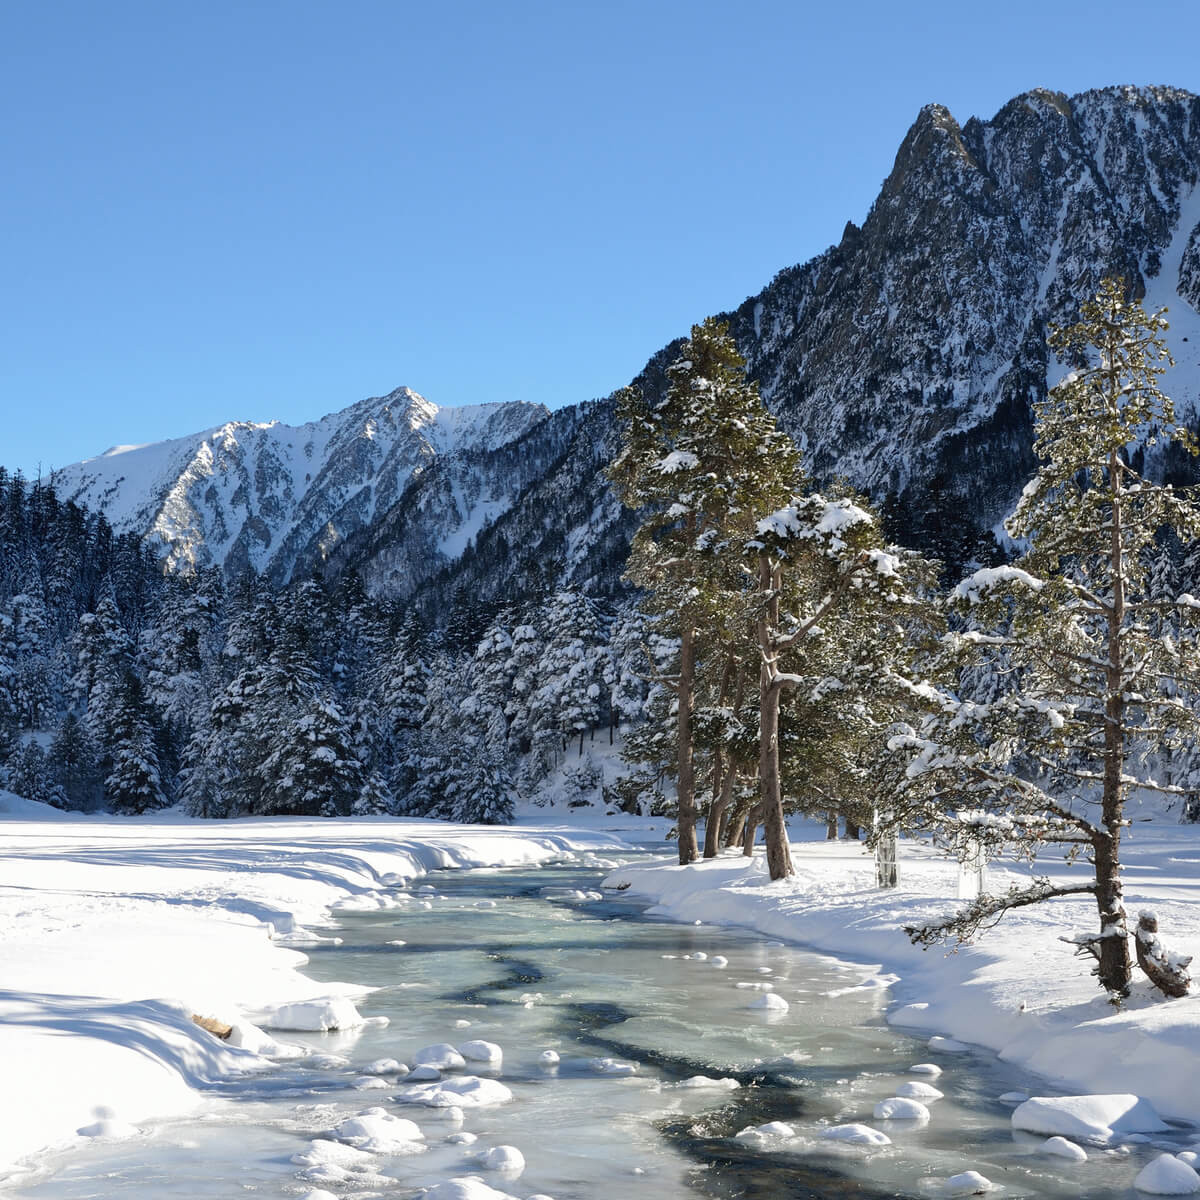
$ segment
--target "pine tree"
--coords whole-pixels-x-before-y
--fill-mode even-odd
[[[676,777],[680,863],[697,859],[694,713],[698,655],[703,653],[705,634],[745,620],[746,589],[741,561],[741,543],[752,531],[753,518],[784,504],[800,473],[795,450],[766,410],[725,325],[711,319],[696,327],[667,372],[669,381],[664,397],[653,401],[637,389],[626,389],[618,398],[619,414],[627,429],[624,448],[609,471],[625,505],[644,515],[633,541],[626,578],[653,593],[648,606],[662,618],[664,631],[679,638],[678,672],[673,682],[676,696]]]
[[[1094,955],[1099,982],[1117,1002],[1129,992],[1131,964],[1119,858],[1126,803],[1131,788],[1183,793],[1154,779],[1132,753],[1139,744],[1174,748],[1200,733],[1200,719],[1185,695],[1200,638],[1200,603],[1189,594],[1155,600],[1150,568],[1155,540],[1171,529],[1186,543],[1200,536],[1200,511],[1189,493],[1148,480],[1131,465],[1131,447],[1167,442],[1196,454],[1196,440],[1177,420],[1173,404],[1157,385],[1170,360],[1161,332],[1168,326],[1162,312],[1148,314],[1119,280],[1106,279],[1095,299],[1082,304],[1080,322],[1051,332],[1050,346],[1077,365],[1036,409],[1036,450],[1042,463],[1008,524],[1010,535],[1028,540],[1030,548],[1014,566],[980,571],[956,587],[955,600],[990,625],[990,634],[960,634],[954,648],[972,656],[1003,660],[1007,688],[986,708],[944,694],[934,715],[902,742],[915,754],[911,770],[950,777],[945,787],[965,788],[973,811],[958,811],[957,825],[982,837],[1015,843],[1031,855],[1046,844],[1061,844],[1072,859],[1081,852],[1093,866],[1088,882],[1054,885],[1044,878],[1000,896],[984,896],[947,923],[909,930],[914,940],[927,943],[952,934],[965,938],[1009,909],[1064,895],[1093,895],[1099,912],[1099,932],[1077,938],[1081,951]]]
[[[95,746],[84,724],[72,713],[67,713],[55,734],[49,753],[50,764],[65,800],[65,807],[77,810],[88,811],[96,807],[102,796]]]
[[[104,783],[104,792],[109,805],[115,812],[137,814],[164,807],[167,802],[162,785],[158,760],[141,681],[132,669],[127,669],[116,697],[114,708],[107,721],[110,733],[110,768]]]

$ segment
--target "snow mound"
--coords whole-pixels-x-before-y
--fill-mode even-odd
[[[409,1070],[406,1065],[393,1058],[381,1058],[359,1068],[363,1074],[379,1076],[386,1075],[393,1075],[408,1076]]]
[[[357,1090],[377,1090],[390,1088],[394,1083],[378,1076],[368,1075],[361,1075],[353,1079],[351,1086]]]
[[[344,997],[331,997],[280,1005],[268,1010],[264,1016],[262,1023],[266,1028],[285,1031],[323,1032],[361,1027],[365,1022],[353,1003]]]
[[[930,1112],[925,1105],[916,1100],[902,1097],[895,1097],[878,1102],[874,1107],[873,1114],[876,1119],[926,1121],[930,1120]]]
[[[337,1197],[332,1193],[324,1189],[312,1189],[300,1196],[299,1200],[337,1200]]]
[[[1132,1094],[1111,1094],[1058,1097],[1034,1097],[1020,1104],[1012,1114],[1012,1127],[1030,1132],[1079,1138],[1094,1141],[1110,1141],[1116,1133],[1150,1133],[1166,1131],[1168,1127],[1148,1102]]]
[[[257,1026],[248,1022],[233,1022],[227,1044],[270,1058],[300,1058],[306,1055],[306,1048],[290,1043],[278,1042]],[[315,1060],[320,1056],[313,1056],[309,1062],[316,1067],[321,1065]]]
[[[82,1127],[76,1131],[79,1136],[89,1138],[122,1139],[138,1136],[141,1130],[109,1113],[104,1115],[100,1115],[98,1120]]]
[[[479,1040],[471,1040],[457,1047],[459,1054],[466,1060],[481,1062],[499,1067],[503,1059],[503,1049],[498,1045],[489,1041]]]
[[[412,1083],[436,1081],[442,1079],[442,1072],[435,1067],[425,1065],[421,1065],[413,1068],[406,1076],[407,1080]]]
[[[484,1183],[477,1175],[453,1178],[435,1185],[425,1190],[421,1200],[512,1200],[509,1194],[497,1190]]]
[[[1086,1161],[1087,1157],[1086,1151],[1076,1144],[1060,1136],[1056,1136],[1048,1139],[1041,1147],[1041,1152],[1076,1162]]]
[[[774,992],[763,992],[748,1003],[747,1008],[769,1012],[786,1013],[789,1009],[789,1004],[783,997]]]
[[[597,1074],[621,1076],[636,1074],[638,1067],[637,1063],[609,1058],[595,1058],[588,1060],[588,1068]]]
[[[368,1153],[379,1154],[416,1154],[424,1151],[424,1134],[414,1122],[391,1115],[384,1108],[372,1108],[341,1122],[334,1130],[332,1136],[341,1142]]]
[[[952,1038],[936,1035],[929,1039],[928,1047],[932,1050],[948,1053],[963,1053],[971,1049],[967,1044]]]
[[[821,1130],[820,1138],[841,1141],[849,1144],[878,1146],[891,1145],[891,1140],[887,1135],[864,1124],[851,1123],[834,1126]]]
[[[542,1065],[547,1066],[558,1065],[560,1062],[560,1056],[555,1050],[544,1050],[539,1057],[539,1061]]]
[[[454,1046],[448,1043],[439,1043],[419,1049],[413,1056],[413,1061],[415,1065],[434,1067],[440,1070],[449,1070],[460,1069],[465,1066],[465,1059]]]
[[[941,1067],[931,1063],[919,1063],[908,1068],[909,1072],[915,1074],[927,1075],[933,1077],[940,1076],[943,1072]]]
[[[944,1093],[927,1083],[916,1081],[909,1081],[901,1084],[896,1088],[896,1097],[920,1100],[936,1100],[944,1097]]]
[[[509,1145],[500,1145],[483,1152],[478,1158],[478,1162],[487,1169],[497,1171],[513,1177],[519,1174],[524,1170],[526,1163],[522,1152],[516,1147]]]
[[[514,1098],[510,1089],[498,1081],[469,1075],[453,1079],[414,1085],[395,1097],[399,1103],[416,1104],[434,1108],[480,1108],[506,1103]]]
[[[744,1128],[735,1135],[735,1139],[759,1145],[771,1142],[794,1138],[797,1133],[793,1127],[783,1122],[771,1122],[756,1126]]]
[[[726,1090],[730,1091],[739,1089],[741,1085],[737,1080],[728,1077],[716,1078],[703,1075],[695,1075],[670,1086],[682,1089],[707,1089]]]
[[[973,1170],[969,1170],[953,1176],[946,1180],[943,1191],[944,1195],[957,1197],[985,1194],[993,1189],[994,1185],[980,1173]]]
[[[1200,1175],[1190,1166],[1168,1153],[1163,1153],[1146,1166],[1133,1181],[1136,1190],[1155,1195],[1192,1195],[1200,1192]]]
[[[709,961],[711,966],[722,970],[728,966],[728,960],[725,956],[719,955],[714,955]]]

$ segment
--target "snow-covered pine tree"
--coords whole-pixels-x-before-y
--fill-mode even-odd
[[[725,324],[710,319],[694,329],[667,372],[669,384],[662,398],[650,399],[637,388],[625,389],[618,397],[619,416],[626,428],[624,447],[609,470],[624,504],[644,515],[634,538],[625,577],[651,593],[647,608],[661,617],[664,631],[679,638],[678,672],[673,681],[676,698],[676,789],[680,864],[688,864],[698,858],[694,720],[697,662],[707,632],[746,620],[746,592],[740,550],[756,516],[783,505],[800,477],[795,449],[761,402],[756,385],[746,379],[745,367]]]
[[[1039,472],[1027,487],[1007,528],[1014,537],[1028,539],[1030,549],[1013,566],[981,570],[958,585],[953,595],[990,633],[972,631],[954,636],[950,647],[975,659],[1003,658],[1006,689],[986,707],[943,693],[923,725],[895,743],[913,754],[911,769],[943,778],[941,790],[963,796],[951,824],[1002,844],[1013,844],[1031,856],[1049,844],[1061,845],[1070,859],[1082,853],[1092,865],[1091,879],[1059,885],[1043,878],[999,896],[982,896],[949,921],[908,931],[915,942],[930,943],[952,935],[964,939],[1013,908],[1068,895],[1093,895],[1099,912],[1099,931],[1076,939],[1082,951],[1096,956],[1096,976],[1115,1002],[1129,993],[1131,964],[1120,860],[1126,798],[1132,789],[1181,794],[1140,769],[1130,752],[1139,743],[1171,748],[1196,738],[1200,720],[1186,693],[1195,693],[1200,604],[1190,593],[1154,600],[1148,567],[1155,538],[1172,529],[1185,544],[1200,536],[1200,511],[1190,493],[1147,479],[1131,463],[1131,448],[1165,441],[1196,454],[1196,438],[1178,422],[1173,403],[1159,389],[1159,378],[1171,360],[1161,335],[1168,325],[1161,311],[1149,315],[1119,279],[1106,279],[1095,298],[1082,304],[1079,323],[1052,331],[1050,345],[1076,366],[1035,410]]]
[[[779,715],[785,689],[794,693],[806,709],[792,753],[828,764],[839,743],[849,748],[862,729],[849,733],[842,724],[848,714],[864,715],[866,704],[881,705],[889,693],[908,694],[899,675],[909,637],[906,627],[919,628],[928,619],[920,597],[933,583],[933,566],[916,554],[885,543],[877,517],[860,497],[827,497],[816,493],[795,497],[790,504],[763,518],[746,548],[756,563],[759,588],[757,635],[761,659],[759,679],[759,773],[764,841],[772,880],[793,873],[784,819]],[[874,721],[887,722],[886,708]]]
[[[159,764],[142,683],[131,666],[125,672],[111,713],[107,715],[111,766],[104,783],[105,799],[114,812],[137,814],[163,807],[168,803],[162,785]]]
[[[89,812],[100,803],[102,797],[95,746],[84,723],[73,713],[67,712],[56,732],[49,751],[49,760],[67,808]]]

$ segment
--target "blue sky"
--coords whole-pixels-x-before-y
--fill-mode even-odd
[[[1200,91],[1200,8],[1192,4],[805,4],[797,2],[411,3],[248,0],[199,4],[65,0],[0,5],[0,236],[5,286],[0,289],[0,463],[30,472],[96,454],[113,444],[161,440],[235,419],[305,421],[405,383],[441,405],[525,398],[555,406],[605,394],[629,380],[651,353],[709,313],[733,307],[783,269],[837,242],[847,218],[861,222],[922,103],[943,102],[960,118],[992,115],[1008,98],[1037,85],[1069,92],[1116,83],[1169,83]]]

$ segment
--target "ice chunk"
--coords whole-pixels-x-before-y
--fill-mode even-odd
[[[555,1050],[544,1050],[539,1057],[540,1063],[544,1066],[549,1066],[558,1065],[560,1061],[560,1056]]]
[[[497,901],[490,899],[482,899],[475,902],[475,909],[495,909],[497,906]]]
[[[1027,1092],[1021,1091],[1012,1091],[1001,1094],[998,1098],[1002,1103],[1020,1104],[1025,1102],[1030,1098]]]
[[[1137,1190],[1154,1195],[1192,1195],[1200,1192],[1200,1175],[1190,1166],[1169,1153],[1163,1153],[1146,1166],[1135,1178],[1134,1185]]]
[[[508,1087],[496,1080],[467,1075],[449,1080],[418,1084],[408,1088],[394,1097],[400,1103],[425,1105],[434,1108],[448,1108],[453,1106],[474,1108],[503,1104],[513,1099],[513,1094]]]
[[[448,1135],[445,1139],[446,1143],[468,1145],[475,1143],[478,1139],[477,1135],[468,1131],[459,1131]]]
[[[448,1043],[440,1043],[422,1048],[413,1055],[414,1065],[429,1066],[442,1070],[449,1070],[460,1069],[465,1066],[465,1059],[456,1048]]]
[[[1096,1141],[1110,1141],[1116,1133],[1149,1133],[1166,1131],[1168,1127],[1148,1102],[1132,1094],[1111,1094],[1058,1097],[1034,1097],[1020,1104],[1011,1115],[1014,1128],[1049,1135],[1060,1135]]]
[[[985,1194],[993,1189],[993,1184],[981,1174],[973,1170],[969,1170],[952,1176],[946,1181],[943,1195],[958,1197]]]
[[[337,1197],[332,1193],[326,1190],[317,1188],[319,1189],[311,1189],[300,1197],[299,1200],[337,1200]]]
[[[1041,1147],[1042,1152],[1076,1162],[1086,1161],[1088,1155],[1080,1146],[1060,1136],[1056,1136],[1048,1139]]]
[[[744,1128],[735,1135],[735,1139],[758,1144],[794,1138],[796,1130],[791,1126],[782,1122],[770,1122],[757,1126]]]
[[[931,1114],[925,1105],[916,1100],[902,1097],[894,1097],[879,1102],[874,1106],[873,1114],[876,1119],[928,1121]]]
[[[372,1090],[387,1089],[393,1086],[393,1082],[373,1075],[362,1075],[353,1079],[352,1086],[357,1090]]]
[[[940,1076],[943,1072],[941,1067],[931,1063],[919,1063],[912,1066],[908,1069],[910,1073],[926,1075],[933,1077]]]
[[[380,1076],[385,1075],[395,1075],[406,1076],[409,1072],[408,1066],[393,1058],[381,1058],[359,1068],[363,1074]]]
[[[408,1081],[413,1083],[435,1081],[442,1079],[442,1072],[435,1067],[424,1065],[418,1065],[407,1076]]]
[[[899,1097],[920,1100],[935,1100],[943,1098],[944,1093],[927,1083],[916,1081],[908,1081],[899,1085],[896,1089],[896,1096]]]
[[[510,1177],[514,1177],[522,1172],[526,1165],[524,1157],[519,1149],[510,1145],[500,1145],[483,1152],[478,1158],[479,1163],[487,1169],[500,1172]]]
[[[501,1064],[503,1057],[503,1049],[498,1045],[489,1041],[479,1040],[471,1040],[457,1047],[459,1054],[466,1060],[486,1063],[497,1067]]]
[[[588,1060],[588,1067],[597,1074],[610,1075],[634,1075],[637,1071],[638,1067],[637,1063],[605,1057],[606,1058],[595,1058]]]
[[[820,1138],[835,1140],[858,1145],[882,1146],[891,1144],[891,1139],[885,1134],[866,1125],[857,1123],[832,1126],[821,1131]]]
[[[364,1025],[364,1020],[352,1002],[344,997],[330,997],[314,1000],[280,1005],[268,1010],[263,1018],[262,1024],[268,1028],[278,1030],[320,1032],[355,1028]]]
[[[715,1078],[702,1075],[696,1075],[679,1082],[672,1086],[684,1089],[700,1089],[737,1090],[741,1085],[737,1080],[730,1078]]]
[[[728,965],[728,960],[725,956],[719,955],[715,955],[709,960],[711,967],[725,969]]]

